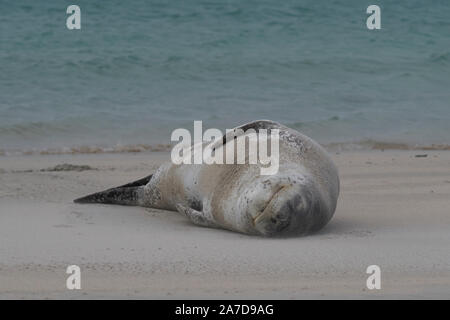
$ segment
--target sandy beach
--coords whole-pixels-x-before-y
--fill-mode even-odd
[[[310,236],[284,239],[268,239],[243,235],[227,231],[197,227],[178,213],[138,207],[74,204],[71,200],[86,194],[122,184],[150,174],[164,161],[169,160],[169,153],[163,152],[104,154],[0,156],[0,299],[18,298],[32,299],[141,298],[186,299],[203,298],[250,299],[349,298],[364,299],[395,298],[426,298],[449,299],[450,293],[450,151],[373,150],[365,151],[332,152],[332,156],[339,169],[341,181],[341,192],[336,213],[330,223],[318,233]],[[81,290],[66,290],[66,267],[75,264],[81,267]],[[366,289],[366,268],[373,263],[381,267],[381,290]],[[65,163],[86,166],[84,171],[72,171],[78,167],[54,167]]]

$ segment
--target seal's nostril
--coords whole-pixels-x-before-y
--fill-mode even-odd
[[[271,218],[270,221],[275,224],[276,224],[277,220],[273,218]]]

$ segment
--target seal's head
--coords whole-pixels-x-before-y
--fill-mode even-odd
[[[241,194],[240,198],[240,203],[246,203],[246,208],[247,216],[251,223],[254,233],[266,236],[299,235],[305,234],[320,229],[328,222],[331,217],[328,213],[328,209],[319,204],[324,202],[317,198],[318,193],[310,182],[303,176],[289,176],[284,177],[276,176],[268,177],[260,177],[246,187]]]

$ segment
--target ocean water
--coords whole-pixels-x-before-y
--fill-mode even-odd
[[[0,0],[0,154],[46,150],[106,150],[140,144],[147,146],[170,143],[170,132],[180,127],[193,130],[193,120],[203,120],[203,128],[215,127],[223,130],[254,119],[272,119],[297,129],[324,144],[339,143],[363,144],[372,141],[413,145],[450,144],[450,0],[379,0],[375,1],[259,0],[252,1],[232,0],[215,1],[185,0],[150,1],[140,0],[120,1],[80,0],[12,1]],[[366,9],[371,3],[381,6],[381,30],[367,30],[366,25]],[[66,29],[66,7],[75,3],[81,7],[81,30]]]

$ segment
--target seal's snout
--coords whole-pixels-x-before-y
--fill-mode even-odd
[[[315,196],[315,191],[314,186],[310,185],[291,184],[279,187],[269,200],[264,208],[253,218],[254,227],[259,234],[266,236],[303,235],[316,231],[323,227],[329,220],[331,216],[327,207],[321,204],[321,199]]]
[[[254,219],[255,228],[262,234],[268,236],[282,234],[289,230],[293,220],[295,220],[295,215],[301,211],[303,205],[299,190],[295,187],[291,185],[280,185],[269,200],[267,204],[260,214],[257,215]]]

